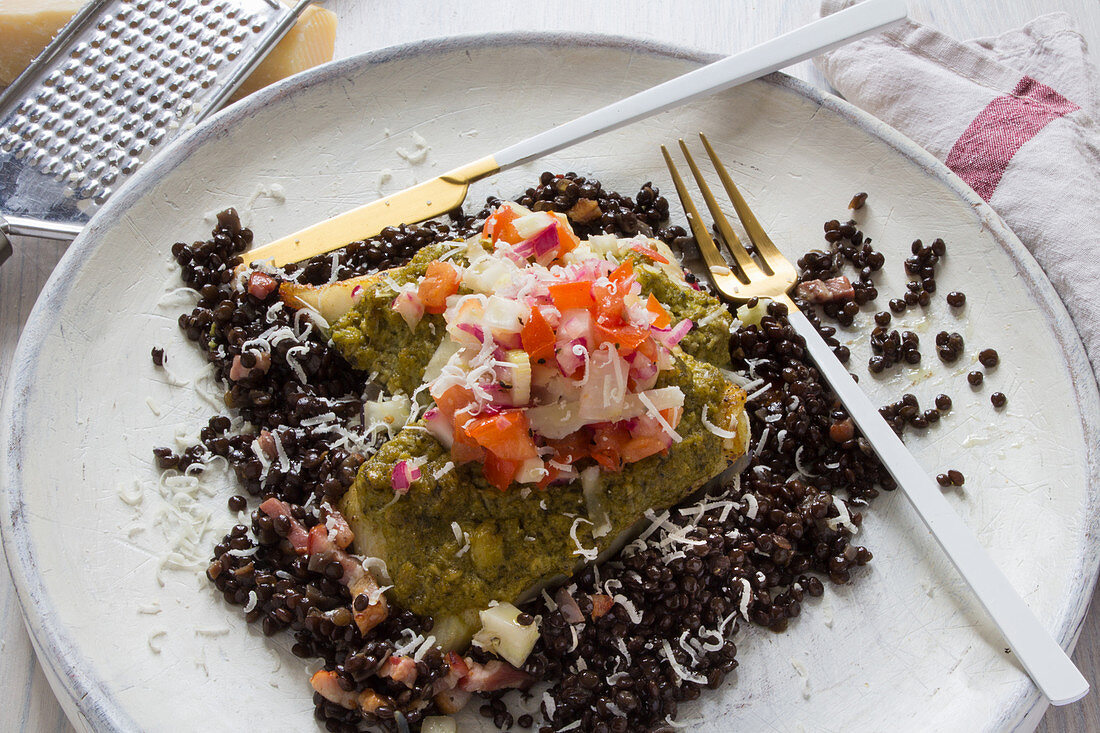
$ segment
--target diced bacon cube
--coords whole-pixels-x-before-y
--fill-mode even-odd
[[[592,604],[592,608],[591,615],[592,619],[597,619],[603,616],[611,609],[614,604],[614,600],[609,596],[605,594],[592,594],[590,597]]]
[[[487,692],[510,688],[528,689],[535,680],[530,674],[502,661],[495,660],[487,662],[483,665],[467,658],[469,671],[459,684],[459,689],[471,692]]]
[[[416,662],[410,657],[404,656],[392,656],[382,665],[377,674],[383,677],[388,677],[396,681],[404,684],[411,689],[414,686],[417,676]]]
[[[826,280],[811,280],[802,282],[797,286],[796,293],[798,297],[812,303],[819,304],[851,301],[854,297],[854,289],[849,279],[844,275]]]
[[[278,281],[272,276],[262,272],[255,271],[250,274],[247,289],[248,293],[260,300],[264,300],[273,292],[278,288]]]
[[[245,367],[243,363],[241,355],[234,356],[230,370],[229,377],[231,381],[238,381],[245,378],[265,373],[270,368],[271,360],[271,356],[268,352],[258,351],[251,352],[255,359],[255,364],[251,367]]]
[[[354,709],[358,706],[359,694],[354,691],[346,691],[340,686],[337,672],[328,670],[320,670],[312,676],[310,682],[314,690],[330,701],[348,709]]]

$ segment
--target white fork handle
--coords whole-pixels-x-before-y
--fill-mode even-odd
[[[865,0],[858,4],[822,18],[776,38],[705,66],[541,133],[501,150],[493,156],[501,169],[527,162],[627,124],[745,82],[828,51],[875,32],[906,17],[905,0]]]
[[[911,454],[804,315],[795,308],[789,315],[789,323],[805,341],[811,357],[883,463],[991,617],[1012,650],[1042,693],[1055,705],[1065,705],[1081,698],[1089,691],[1089,684],[1068,656],[1033,614],[945,498],[942,492]]]

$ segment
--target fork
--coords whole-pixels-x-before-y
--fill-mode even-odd
[[[785,304],[789,324],[806,343],[806,349],[855,422],[944,551],[976,595],[1037,687],[1055,706],[1074,702],[1086,694],[1090,686],[1064,651],[1041,624],[982,547],[976,537],[953,510],[938,487],[911,454],[788,294],[798,278],[795,270],[764,231],[704,134],[700,134],[701,141],[755,250],[755,257],[745,248],[730,225],[683,139],[678,142],[718,232],[736,267],[732,270],[719,252],[665,145],[661,150],[694,235],[718,292],[731,302],[742,303],[757,297]]]

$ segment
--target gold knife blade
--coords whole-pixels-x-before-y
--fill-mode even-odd
[[[451,170],[437,177],[344,213],[264,245],[242,253],[243,266],[255,262],[268,261],[278,267],[331,251],[340,246],[377,235],[385,227],[419,222],[447,213],[462,204],[472,182],[496,173],[500,168],[493,156],[488,156]]]

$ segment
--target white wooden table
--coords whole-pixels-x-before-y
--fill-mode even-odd
[[[643,3],[594,3],[589,0],[559,0],[553,3],[535,3],[516,0],[467,0],[463,2],[432,0],[327,0],[324,4],[340,16],[337,57],[430,37],[494,31],[568,30],[632,36],[714,52],[729,53],[805,23],[817,14],[817,0],[756,0],[748,3],[725,0],[653,0]],[[66,733],[72,730],[44,678],[33,653],[21,617],[19,605],[6,570],[0,569],[0,731],[56,731]],[[930,0],[909,0],[911,16],[961,38],[996,34],[1022,24],[1041,13],[1064,10],[1074,17],[1092,49],[1100,50],[1100,2],[1093,0]],[[44,282],[63,253],[64,246],[42,243],[21,247],[0,270],[0,389],[4,385],[9,363],[23,325]],[[1051,709],[1040,724],[1039,731],[1100,731],[1100,694],[1095,689],[1085,700],[1067,708]],[[1100,614],[1094,610],[1087,619],[1074,658],[1094,685],[1100,671]],[[823,79],[808,62],[787,71],[814,84],[824,85]]]

